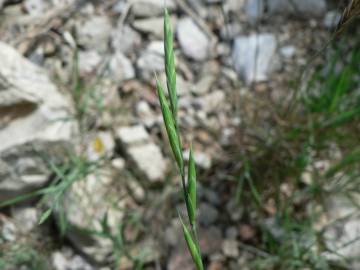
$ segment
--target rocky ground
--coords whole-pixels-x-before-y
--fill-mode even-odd
[[[155,89],[154,72],[161,80],[165,80],[163,40],[163,0],[118,0],[96,1],[56,0],[1,0],[0,35],[0,203],[7,202],[0,216],[0,269],[40,269],[73,270],[85,269],[194,269],[185,245],[176,212],[185,210],[180,192],[180,181],[176,175],[166,137]],[[323,49],[340,17],[339,4],[324,0],[291,2],[284,0],[166,0],[176,37],[175,48],[177,63],[180,124],[185,150],[192,142],[199,171],[199,200],[200,244],[208,269],[250,269],[249,262],[269,255],[256,246],[259,241],[259,223],[277,235],[282,233],[275,223],[274,201],[265,202],[266,218],[259,220],[259,213],[247,211],[247,205],[237,203],[234,184],[229,175],[236,170],[236,158],[241,163],[241,153],[253,134],[271,134],[274,121],[271,110],[291,96],[290,83],[295,80],[314,54]],[[355,210],[342,198],[331,201],[336,218]],[[347,256],[359,256],[357,243],[339,252]],[[345,226],[350,233],[360,229],[359,218],[354,218]],[[244,123],[252,123],[253,130],[244,130]],[[283,193],[291,192],[283,185]],[[328,164],[320,161],[319,168]]]

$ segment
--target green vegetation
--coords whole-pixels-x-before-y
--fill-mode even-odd
[[[298,92],[297,100],[290,108],[286,107],[287,103],[277,104],[272,116],[275,120],[269,137],[257,138],[257,142],[242,147],[240,159],[242,165],[239,171],[233,173],[238,187],[235,195],[239,203],[243,205],[244,197],[253,199],[255,209],[248,211],[258,211],[259,216],[256,221],[260,229],[260,238],[253,241],[260,254],[252,263],[254,269],[282,269],[286,270],[305,269],[350,269],[350,260],[337,255],[335,250],[329,250],[324,243],[324,230],[314,228],[325,210],[325,206],[319,209],[314,206],[325,204],[328,199],[336,195],[350,197],[359,193],[359,169],[360,165],[359,130],[360,109],[359,72],[360,53],[358,44],[344,41],[348,45],[328,48],[326,52],[330,51],[323,64],[316,67],[303,89]],[[270,215],[275,224],[270,225],[280,231],[279,235],[275,235],[268,226],[264,226],[264,220]],[[259,120],[255,121],[251,119],[242,128],[251,130],[256,128],[253,123],[259,124]],[[338,256],[339,261],[335,262],[325,258],[324,251]],[[269,214],[268,205],[270,201],[274,202],[274,213]],[[325,164],[322,169],[318,162]],[[290,190],[284,192],[284,188]]]
[[[197,234],[196,209],[197,202],[196,179],[196,168],[192,150],[190,147],[187,182],[186,180],[185,169],[185,164],[182,149],[181,141],[178,124],[177,113],[178,104],[177,103],[176,80],[176,74],[175,59],[173,49],[173,36],[170,24],[169,14],[166,10],[164,15],[165,53],[165,67],[167,83],[167,87],[170,101],[170,106],[165,96],[163,88],[160,82],[157,79],[157,91],[159,98],[162,113],[168,137],[176,162],[181,177],[182,185],[187,211],[190,231],[179,214],[179,218],[182,225],[185,239],[190,253],[198,270],[203,270],[204,268],[202,261]]]
[[[15,244],[8,248],[4,247],[0,250],[0,269],[4,270],[23,269],[22,267],[27,267],[24,269],[35,270],[46,270],[51,269],[48,264],[48,262],[43,254],[36,250],[31,246],[20,244]]]

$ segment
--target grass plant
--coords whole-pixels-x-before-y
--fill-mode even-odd
[[[196,216],[197,208],[196,167],[193,152],[191,146],[189,153],[189,160],[187,168],[188,173],[186,177],[186,168],[183,155],[177,112],[178,112],[178,106],[176,84],[176,67],[173,46],[173,35],[170,23],[170,19],[167,10],[165,10],[164,17],[164,30],[165,68],[168,93],[169,95],[169,101],[166,99],[163,87],[157,78],[157,92],[166,129],[171,148],[180,174],[183,193],[187,211],[189,226],[185,224],[180,214],[179,213],[179,218],[182,225],[184,236],[190,253],[198,270],[204,270],[197,233],[197,223]]]

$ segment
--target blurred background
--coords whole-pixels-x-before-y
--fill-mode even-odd
[[[190,270],[195,269],[183,238],[177,212],[185,213],[180,181],[169,146],[155,89],[155,73],[164,82],[163,14],[165,5],[169,11],[174,31],[181,134],[185,153],[192,144],[198,169],[199,238],[206,268],[210,270],[294,270],[360,269],[360,136],[360,34],[358,20],[360,1],[352,1],[310,0],[64,0],[0,0],[0,270],[128,270]]]

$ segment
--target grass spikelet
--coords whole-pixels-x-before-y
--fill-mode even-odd
[[[192,226],[196,224],[196,212],[197,200],[196,195],[197,191],[196,182],[196,172],[195,161],[194,161],[192,148],[190,148],[189,158],[188,173],[188,184],[187,188],[188,196],[189,201],[188,208],[190,223]]]
[[[172,113],[171,112],[162,87],[160,82],[157,79],[157,93],[159,97],[160,104],[165,125],[170,144],[178,166],[182,174],[183,174],[183,159],[181,149],[177,132],[175,126]]]
[[[171,109],[173,115],[175,126],[177,125],[177,115],[178,105],[176,87],[176,73],[175,60],[173,48],[173,35],[171,27],[170,18],[167,10],[165,10],[164,17],[164,36],[165,42],[164,40],[165,60],[165,69],[167,81],[167,88],[169,93]]]
[[[190,232],[186,226],[183,222],[181,216],[179,216],[179,218],[181,222],[185,239],[190,253],[197,268],[197,270],[204,270],[204,268],[199,250],[192,237]]]
[[[185,239],[192,257],[196,266],[197,270],[204,270],[197,234],[196,217],[196,168],[192,150],[190,148],[188,168],[187,183],[186,182],[185,167],[177,119],[178,105],[177,101],[176,80],[175,58],[173,48],[173,34],[170,25],[170,19],[167,10],[165,10],[164,17],[164,30],[165,40],[164,44],[165,54],[165,69],[170,102],[170,106],[165,96],[163,88],[159,81],[157,79],[157,92],[159,99],[164,122],[171,147],[178,167],[179,167],[184,197],[186,205],[187,213],[190,225],[190,231],[183,222],[180,216],[179,217],[182,224]]]

